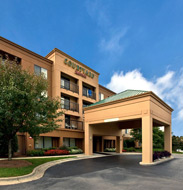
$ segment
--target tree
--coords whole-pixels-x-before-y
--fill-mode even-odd
[[[175,152],[177,149],[182,149],[183,151],[183,136],[179,136],[181,137],[173,135],[172,138],[172,148]]]
[[[132,129],[130,132],[130,135],[132,135],[134,140],[136,141],[140,141],[138,142],[142,143],[142,129],[140,128],[136,129]]]
[[[162,148],[160,149],[164,148],[164,132],[163,131],[158,128],[160,127],[153,127],[153,147],[156,148]]]
[[[58,122],[61,121],[59,118],[62,114],[60,110],[60,102],[57,98],[53,99],[45,96],[46,95],[42,92],[46,92],[48,88],[48,83],[43,75],[37,76],[34,74],[32,74],[28,71],[22,69],[21,66],[11,62],[11,63],[0,64],[0,133],[4,135],[2,136],[7,139],[8,143],[8,160],[11,160],[12,156],[12,142],[17,132],[28,132],[34,139],[40,134],[49,132],[59,127]]]
[[[0,156],[3,156],[8,155],[8,143],[7,139],[3,136],[4,135],[0,133]],[[12,140],[12,155],[15,151],[16,153],[18,149],[18,140],[16,134],[15,136]]]
[[[158,127],[154,127],[153,130],[153,147],[156,148],[163,148],[164,146],[164,132],[159,129]],[[133,137],[134,140],[137,141],[141,142],[142,144],[142,129],[140,128],[136,129],[132,129],[130,133]]]

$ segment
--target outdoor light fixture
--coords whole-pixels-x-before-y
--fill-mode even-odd
[[[110,118],[112,119],[107,119],[103,121],[105,122],[111,122],[118,121],[120,119],[118,118]]]

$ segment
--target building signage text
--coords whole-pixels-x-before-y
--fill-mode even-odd
[[[91,77],[89,78],[94,78],[94,74],[87,70],[83,68],[71,61],[68,61],[66,58],[64,61],[65,64],[73,68],[74,70],[75,68],[75,74],[79,75],[85,78],[87,77],[85,76]]]

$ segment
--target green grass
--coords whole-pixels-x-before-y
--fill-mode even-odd
[[[159,151],[160,152],[165,150],[161,148],[153,148],[154,153],[155,151]]]
[[[135,148],[135,150],[134,148],[135,152],[142,152],[142,149],[140,148]],[[158,148],[154,148],[153,150],[154,152],[157,151],[163,151],[163,149]]]
[[[183,154],[183,152],[178,152],[174,151],[171,153],[178,154]]]
[[[34,168],[38,166],[47,162],[53,161],[56,160],[64,159],[69,158],[73,158],[77,156],[70,156],[68,157],[58,157],[46,158],[30,159],[26,159],[24,160],[28,161],[32,163],[32,165],[24,167],[16,168],[0,168],[0,177],[9,177],[20,176],[28,174],[32,172]]]
[[[153,149],[154,153],[156,151],[164,151],[164,149],[162,149],[155,148]],[[183,154],[183,152],[180,152],[172,151],[173,154]],[[136,148],[135,151],[138,152],[142,152],[142,149],[138,148]]]

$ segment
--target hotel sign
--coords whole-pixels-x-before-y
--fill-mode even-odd
[[[85,76],[87,76],[93,79],[94,78],[94,74],[87,70],[82,67],[81,67],[73,62],[69,60],[69,62],[66,58],[64,61],[64,63],[70,67],[73,67],[71,68],[75,69],[75,74],[79,75],[85,78],[87,77]]]

